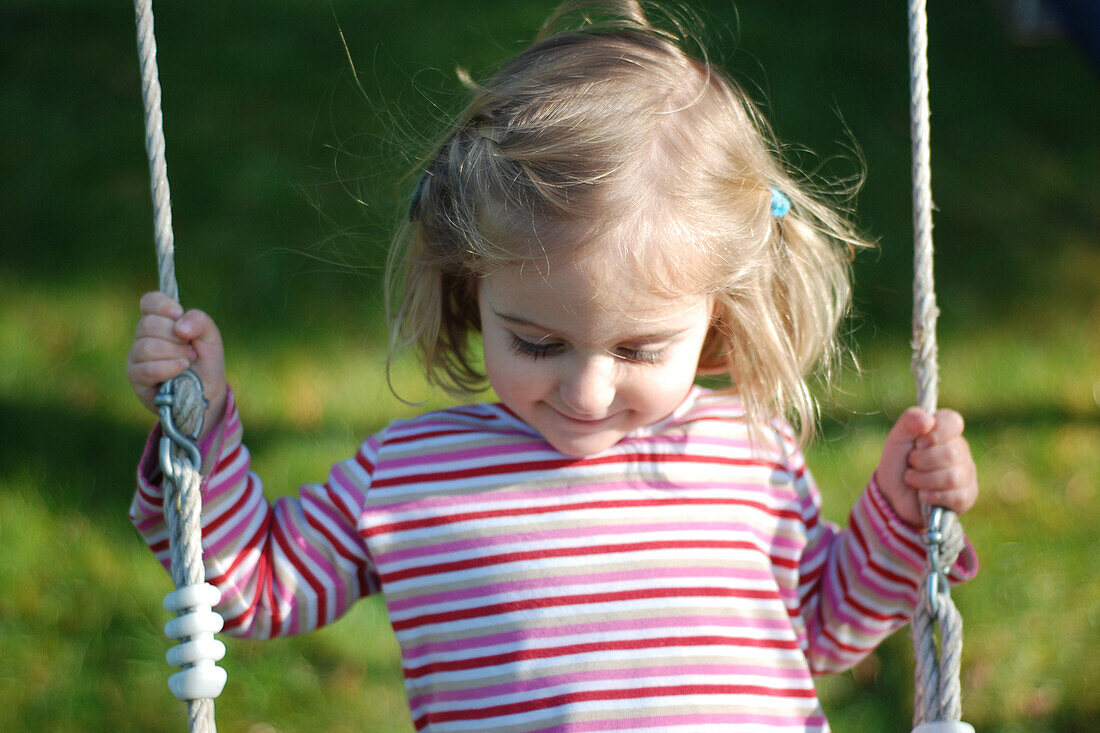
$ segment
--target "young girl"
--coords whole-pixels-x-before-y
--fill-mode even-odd
[[[328,478],[270,506],[250,465],[234,394],[226,387],[220,334],[210,318],[153,293],[145,296],[127,371],[137,395],[151,409],[156,386],[189,366],[202,377],[210,404],[200,444],[205,457],[203,536],[207,580],[221,588],[226,632],[256,638],[303,633],[335,620],[359,597],[381,591],[400,645],[412,717],[418,729],[436,731],[827,730],[811,676],[848,668],[912,616],[923,559],[919,500],[965,512],[977,498],[975,468],[956,412],[907,410],[888,433],[878,468],[842,531],[819,516],[819,495],[798,447],[814,422],[807,375],[835,353],[836,330],[849,302],[848,260],[861,243],[842,218],[800,188],[775,155],[752,103],[715,68],[686,54],[673,34],[651,27],[637,2],[566,3],[532,44],[483,85],[425,167],[394,257],[405,283],[394,312],[394,349],[418,348],[430,379],[467,395],[487,379],[501,401],[463,406],[393,423],[332,468]],[[168,560],[155,450],[142,459],[132,518],[162,563]],[[713,391],[693,385],[698,374],[728,374],[730,388]],[[973,575],[975,558],[968,547],[950,573],[955,582]],[[478,333],[483,344],[484,370],[475,358]]]

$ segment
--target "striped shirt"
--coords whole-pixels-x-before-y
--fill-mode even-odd
[[[299,496],[268,503],[250,463],[233,397],[214,452],[214,469],[204,482],[203,541],[207,579],[223,591],[220,610],[230,634],[261,638],[305,632],[337,619],[358,597],[381,591],[400,646],[411,716],[418,731],[827,731],[811,676],[850,667],[911,617],[924,554],[918,533],[897,517],[872,480],[842,531],[820,517],[820,497],[788,426],[779,425],[753,448],[738,400],[695,388],[677,412],[599,454],[581,459],[563,456],[501,404],[477,404],[396,422],[362,444],[353,458],[334,465],[325,483],[302,486]],[[169,561],[155,451],[146,451],[130,516],[162,563]],[[950,574],[956,582],[972,575],[976,563],[969,547]]]

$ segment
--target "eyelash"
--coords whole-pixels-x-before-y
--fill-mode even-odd
[[[532,342],[512,334],[511,350],[517,355],[536,360],[557,354],[564,347],[559,343],[544,343]],[[646,365],[656,364],[663,360],[665,353],[664,349],[654,350],[620,349],[614,356],[619,359],[627,362]]]
[[[511,344],[511,348],[514,353],[520,356],[524,356],[536,361],[541,358],[550,356],[558,350],[561,345],[556,343],[550,343],[532,342],[512,334]]]

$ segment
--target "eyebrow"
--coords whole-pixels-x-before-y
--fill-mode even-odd
[[[643,344],[656,343],[673,339],[689,330],[689,328],[673,328],[629,337],[620,340],[629,343],[639,343]],[[490,305],[490,309],[499,318],[515,325],[536,329],[545,332],[547,337],[561,336],[561,332],[556,329],[548,328],[540,324],[519,316],[500,312]]]

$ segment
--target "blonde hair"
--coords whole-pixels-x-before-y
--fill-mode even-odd
[[[806,380],[818,367],[830,365],[838,351],[837,331],[850,303],[850,259],[857,248],[866,246],[843,216],[811,195],[786,169],[766,123],[745,93],[708,61],[688,54],[686,34],[652,26],[639,2],[633,0],[571,1],[555,11],[531,46],[512,59],[480,87],[471,83],[473,98],[427,163],[391,255],[387,302],[391,304],[391,357],[410,348],[419,352],[430,381],[464,396],[484,387],[485,378],[468,344],[478,330],[477,280],[503,266],[561,256],[578,256],[598,243],[613,247],[650,270],[649,283],[658,292],[702,292],[715,298],[715,318],[703,349],[700,372],[726,372],[753,425],[762,426],[779,414],[792,419],[806,438],[813,429],[817,409]],[[790,213],[778,218],[770,212],[771,189],[781,190],[791,201]]]

